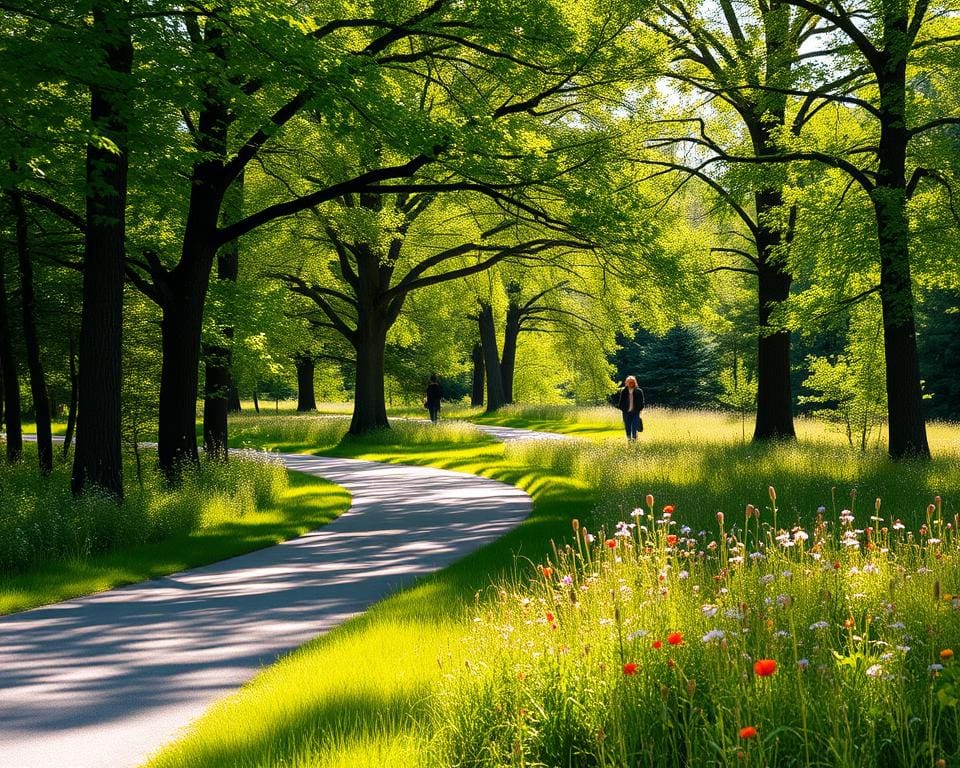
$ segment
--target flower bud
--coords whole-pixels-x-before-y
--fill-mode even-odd
[[[724,514],[721,510],[716,513],[716,517],[718,522],[721,526],[724,524]]]
[[[771,485],[768,489],[769,494],[771,501],[771,502],[775,504],[776,500],[776,493],[775,488]]]
[[[645,500],[648,508],[653,515],[654,505],[654,496],[651,494],[647,494]]]
[[[875,502],[875,511],[878,513],[881,507],[881,498],[878,497]]]

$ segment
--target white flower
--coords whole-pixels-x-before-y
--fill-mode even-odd
[[[891,629],[905,629],[905,624],[900,621],[888,624],[887,627]]]
[[[702,642],[706,643],[716,642],[725,639],[725,632],[719,628],[711,630],[701,638]]]
[[[928,665],[928,672],[934,673],[944,670],[944,665],[937,663]]]
[[[627,635],[627,639],[632,641],[633,640],[644,637],[649,633],[645,630],[640,629],[630,633]]]
[[[683,580],[688,578],[689,576],[689,572],[685,570],[681,570],[677,575],[678,575],[678,579],[679,579]]]
[[[810,630],[816,630],[825,629],[829,628],[830,624],[826,621],[821,620],[813,623],[809,627]]]
[[[759,579],[759,583],[764,585],[769,584],[774,581],[776,575],[770,574],[763,575]]]
[[[868,563],[862,569],[863,573],[878,574],[880,571],[879,567],[873,563]]]
[[[633,517],[643,517],[645,514],[644,510],[639,507],[633,510],[630,514]]]
[[[865,673],[868,677],[875,678],[880,677],[883,673],[883,668],[881,664],[874,664],[867,668]]]
[[[897,520],[897,521],[893,523],[891,527],[895,530],[902,530],[906,527],[905,526],[900,520]]]
[[[809,540],[809,535],[805,531],[801,530],[797,530],[794,534],[794,540],[805,541]]]
[[[719,611],[719,607],[715,605],[711,604],[704,604],[701,608],[702,613],[705,617],[710,618],[716,616]]]

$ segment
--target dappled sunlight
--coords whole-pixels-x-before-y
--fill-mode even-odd
[[[451,563],[468,551],[498,539],[528,516],[530,497],[514,487],[460,473],[309,456],[285,457],[289,469],[320,475],[345,487],[353,496],[353,508],[330,525],[292,541],[217,564],[83,599],[0,619],[0,716],[3,753],[20,768],[49,764],[50,754],[72,754],[76,765],[98,765],[98,745],[104,738],[117,746],[114,765],[129,762],[120,755],[139,755],[163,743],[219,696],[237,686],[277,656],[330,629],[421,576]]]

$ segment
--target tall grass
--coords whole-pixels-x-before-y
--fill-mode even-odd
[[[344,416],[308,414],[285,415],[245,415],[232,418],[230,438],[232,445],[247,447],[263,447],[290,450],[322,451],[331,449],[345,440],[354,440],[348,434],[350,419]],[[476,442],[486,442],[490,439],[472,424],[463,421],[442,420],[435,425],[424,419],[390,418],[390,429],[376,430],[362,437],[363,445],[373,448],[380,446],[413,445],[424,446],[440,443],[458,444]]]
[[[824,511],[805,528],[775,526],[777,508],[772,491],[768,511],[740,514],[738,524],[719,514],[708,530],[699,531],[669,506],[653,514],[650,497],[611,531],[594,536],[574,522],[570,541],[524,578],[501,583],[476,608],[464,664],[445,676],[433,699],[434,763],[445,766],[863,766],[946,766],[960,757],[960,667],[953,654],[960,651],[960,562],[956,517],[946,518],[939,503],[923,511],[923,528],[902,528],[879,504],[855,515],[850,510]]]
[[[198,470],[186,472],[181,485],[170,489],[156,472],[147,472],[142,486],[136,483],[134,466],[125,466],[126,496],[120,505],[92,490],[75,499],[70,492],[70,465],[60,463],[48,477],[39,476],[29,454],[19,464],[0,466],[0,574],[15,574],[52,561],[83,560],[95,555],[130,548],[218,525],[226,520],[240,518],[276,501],[288,486],[287,474],[277,460],[251,453],[234,457],[226,464],[204,462]],[[36,450],[27,446],[27,454]]]
[[[953,489],[960,487],[960,431],[955,426],[937,425],[930,430],[935,456],[931,462],[892,462],[879,447],[863,452],[850,449],[842,437],[818,422],[800,421],[801,438],[796,442],[776,442],[765,445],[744,444],[735,433],[735,426],[726,415],[709,412],[660,412],[648,420],[652,425],[634,446],[618,439],[596,443],[571,443],[548,441],[507,445],[507,457],[543,466],[584,481],[601,491],[604,500],[597,514],[607,522],[635,506],[638,496],[652,490],[672,503],[690,525],[704,527],[719,510],[728,515],[739,513],[747,502],[762,506],[769,484],[776,483],[784,500],[779,523],[809,522],[819,506],[850,505],[849,493],[858,494],[861,500],[882,497],[886,507],[912,525],[931,498],[939,493],[944,497],[948,516],[955,512]]]

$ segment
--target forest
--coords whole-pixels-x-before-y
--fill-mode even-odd
[[[443,378],[449,394],[495,410],[510,402],[603,403],[626,373],[637,372],[652,404],[721,407],[751,414],[754,441],[792,439],[796,415],[815,413],[844,424],[852,442],[884,438],[893,458],[928,456],[926,421],[960,416],[956,179],[960,118],[956,102],[957,12],[949,3],[715,2],[393,2],[362,4],[270,2],[173,3],[115,0],[1,3],[3,88],[0,323],[7,461],[22,453],[21,421],[35,422],[40,471],[52,467],[51,418],[65,422],[76,494],[90,485],[122,497],[122,452],[155,434],[158,466],[170,481],[200,456],[225,460],[229,417],[246,400],[285,399],[298,389],[303,410],[320,399],[353,401],[351,434],[387,427],[386,405],[416,402],[431,371]],[[195,424],[202,401],[202,440]]]

